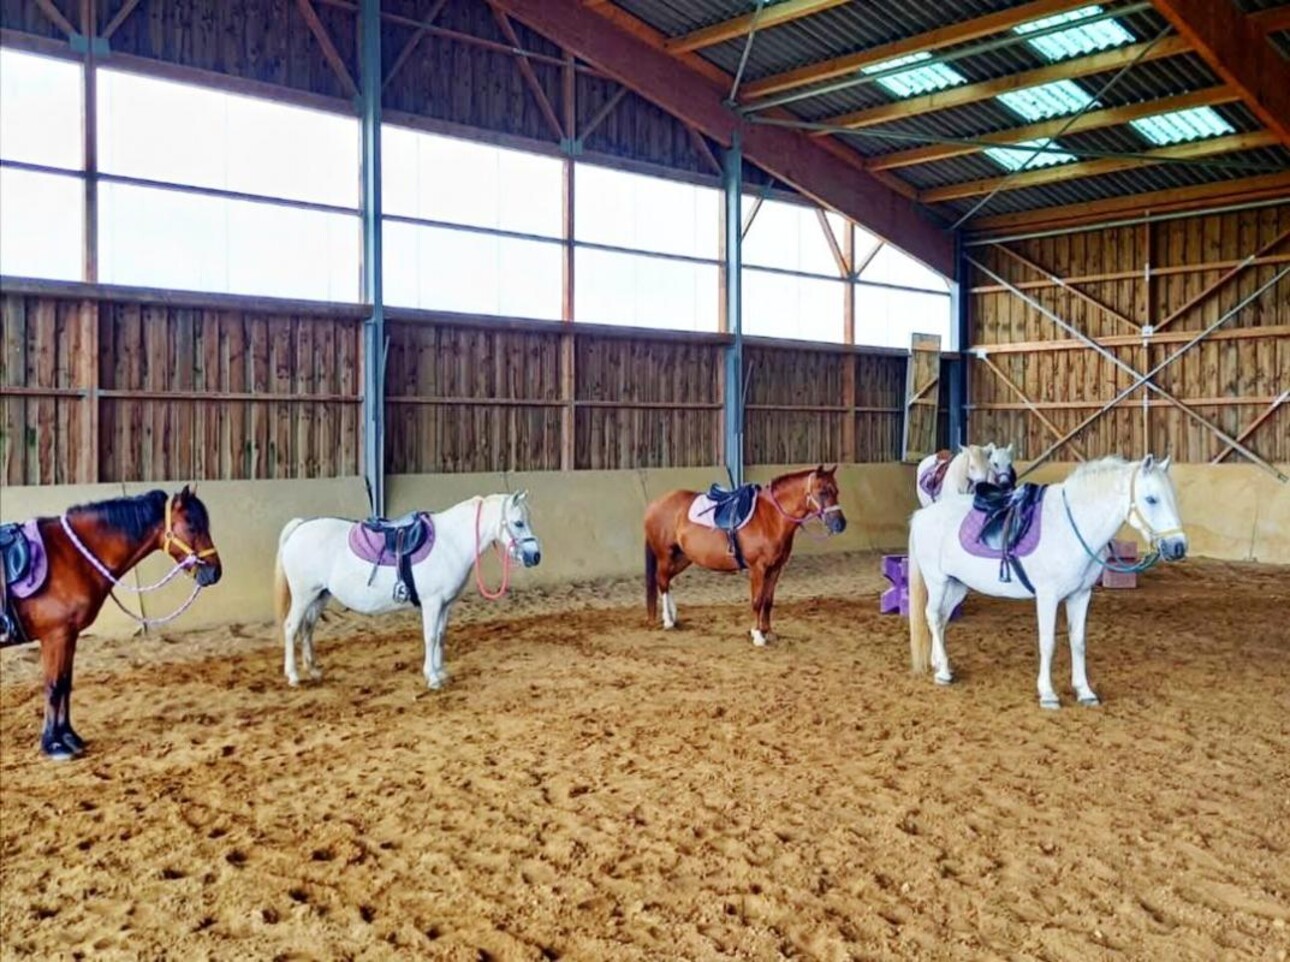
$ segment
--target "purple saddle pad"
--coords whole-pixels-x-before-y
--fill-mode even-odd
[[[959,534],[960,543],[964,550],[973,556],[992,559],[999,559],[1003,556],[1000,551],[990,547],[980,541],[980,535],[987,519],[986,512],[973,509],[965,517],[960,527]],[[1026,557],[1034,551],[1040,541],[1043,512],[1043,504],[1041,500],[1036,506],[1031,525],[1025,535],[1009,553],[1014,557]]]
[[[22,525],[22,534],[28,543],[30,552],[30,560],[27,571],[23,576],[7,586],[12,596],[21,599],[27,598],[42,588],[47,578],[49,569],[48,557],[45,551],[36,520],[29,520]]]
[[[351,526],[348,537],[349,548],[356,556],[370,564],[394,567],[398,559],[392,550],[387,550],[385,532],[371,530],[361,522],[356,522]],[[418,515],[426,526],[426,537],[422,545],[413,553],[408,556],[409,564],[416,564],[428,557],[434,547],[435,537],[435,530],[432,518],[428,513]]]

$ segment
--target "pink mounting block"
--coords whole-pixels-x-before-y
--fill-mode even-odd
[[[45,551],[36,520],[29,520],[22,525],[22,534],[29,544],[30,560],[26,574],[8,586],[8,590],[14,598],[24,599],[31,596],[43,587],[49,572],[48,556]]]
[[[705,494],[698,494],[689,508],[688,518],[692,523],[709,528],[715,528],[715,503]],[[755,508],[736,526],[740,529],[747,525],[755,513]]]
[[[386,550],[386,538],[384,532],[370,530],[360,521],[351,526],[348,538],[349,549],[358,557],[371,564],[392,567],[396,565],[397,559],[393,551]],[[429,556],[435,544],[435,531],[432,517],[427,513],[422,513],[420,517],[427,527],[425,542],[412,554],[407,556],[410,564],[417,564]]]
[[[1131,571],[1117,571],[1105,567],[1101,576],[1101,584],[1102,588],[1121,589],[1132,589],[1137,587],[1137,572]],[[1138,550],[1136,542],[1128,541],[1113,540],[1110,545],[1114,559],[1123,565],[1134,565],[1138,560]]]

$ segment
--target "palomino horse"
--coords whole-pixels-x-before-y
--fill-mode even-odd
[[[85,743],[72,727],[69,714],[77,636],[94,622],[104,602],[116,587],[139,591],[159,587],[184,570],[196,578],[192,594],[175,614],[156,622],[135,618],[144,624],[164,622],[186,609],[201,588],[215,584],[222,575],[221,563],[211,539],[208,510],[187,486],[171,497],[162,490],[75,507],[58,518],[38,518],[24,527],[35,530],[40,562],[48,565],[41,584],[25,596],[10,598],[19,639],[40,640],[46,698],[41,748],[51,759],[65,760],[83,752]],[[157,584],[144,589],[131,589],[122,577],[152,552],[162,549],[175,561],[175,568]]]
[[[791,554],[794,537],[799,527],[810,519],[820,519],[831,533],[841,533],[847,524],[838,501],[835,468],[818,468],[779,476],[757,492],[750,518],[737,532],[739,555],[733,554],[727,532],[689,520],[690,509],[700,495],[695,491],[673,490],[650,503],[645,514],[645,575],[647,610],[651,623],[657,616],[661,594],[663,628],[670,629],[676,626],[677,610],[671,594],[672,581],[693,563],[715,571],[735,572],[743,559],[750,571],[752,607],[757,620],[750,633],[754,644],[761,647],[772,639],[771,614],[778,579]]]
[[[1016,479],[1012,456],[1013,446],[998,447],[992,442],[983,447],[976,445],[960,445],[959,453],[953,454],[947,450],[937,452],[922,459],[916,470],[916,490],[921,506],[926,507],[948,492],[963,494],[971,493],[980,482],[1012,486]]]
[[[407,524],[426,526],[407,568],[413,584],[402,584],[398,565],[369,561],[355,553],[356,538],[363,538],[364,523],[340,518],[292,519],[281,531],[275,574],[276,606],[284,637],[284,671],[289,684],[297,686],[296,644],[299,640],[306,670],[315,681],[323,677],[316,665],[313,642],[314,626],[332,596],[345,607],[366,614],[381,614],[421,605],[425,647],[424,674],[428,688],[439,689],[449,678],[443,666],[443,638],[450,612],[474,565],[478,588],[486,597],[497,598],[506,590],[512,558],[529,568],[540,563],[541,545],[531,526],[526,492],[472,498],[433,516],[421,512],[406,519]],[[480,554],[497,544],[504,560],[502,592],[491,594],[484,587],[479,567]]]
[[[1087,681],[1085,662],[1085,626],[1091,591],[1104,566],[1117,567],[1109,555],[1109,542],[1126,521],[1146,539],[1154,552],[1135,571],[1148,566],[1160,558],[1173,561],[1185,557],[1187,547],[1168,470],[1169,458],[1157,463],[1150,454],[1139,463],[1111,457],[1080,465],[1064,482],[1048,486],[1022,485],[1012,497],[1013,503],[1034,504],[1034,513],[1021,522],[1011,554],[992,551],[977,535],[988,537],[989,524],[968,498],[948,498],[913,513],[909,537],[910,629],[912,662],[915,672],[925,672],[931,662],[937,684],[949,684],[953,679],[944,639],[947,618],[970,589],[998,597],[1036,600],[1039,635],[1038,693],[1041,707],[1055,709],[1061,705],[1050,681],[1058,603],[1065,601],[1072,659],[1072,684],[1080,705],[1098,705],[1099,699]],[[1003,524],[1005,537],[1015,522],[1009,517]],[[1015,577],[1005,577],[1004,564],[1014,568]]]

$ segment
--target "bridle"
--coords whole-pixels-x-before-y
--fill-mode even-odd
[[[1064,485],[1062,489],[1063,504],[1068,521],[1081,546],[1093,561],[1110,570],[1121,573],[1137,573],[1147,571],[1162,559],[1158,544],[1165,538],[1177,534],[1185,535],[1185,530],[1180,527],[1157,531],[1147,520],[1137,504],[1136,481],[1141,469],[1140,465],[1135,468],[1130,480],[1130,506],[1124,520],[1148,537],[1151,550],[1144,558],[1133,564],[1123,564],[1112,554],[1112,560],[1105,560],[1089,546],[1079,530],[1071,510]]]
[[[218,553],[214,546],[209,548],[197,551],[175,533],[173,527],[173,510],[174,498],[167,498],[165,521],[166,526],[163,537],[162,550],[172,557],[180,567],[186,567],[192,564],[206,564],[204,559]],[[170,549],[172,545],[179,547],[185,556],[179,560]]]
[[[799,518],[789,514],[779,503],[775,495],[773,482],[766,487],[769,499],[780,515],[794,524],[801,525],[812,519],[817,519],[823,522],[829,514],[841,512],[841,505],[835,504],[825,507],[814,492],[814,482],[817,472],[811,472],[807,479],[807,492],[806,501],[808,508],[813,507],[808,513]]]
[[[1180,527],[1166,529],[1162,531],[1158,531],[1146,520],[1145,516],[1138,506],[1136,492],[1136,481],[1141,471],[1141,466],[1138,466],[1131,477],[1130,482],[1130,507],[1125,520],[1148,536],[1152,549],[1155,550],[1158,544],[1164,539],[1173,535],[1185,535],[1184,529]]]

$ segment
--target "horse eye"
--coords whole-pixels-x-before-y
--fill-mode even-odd
[[[1145,500],[1148,505],[1154,505],[1158,504],[1159,500],[1156,496],[1152,495],[1147,495]]]

